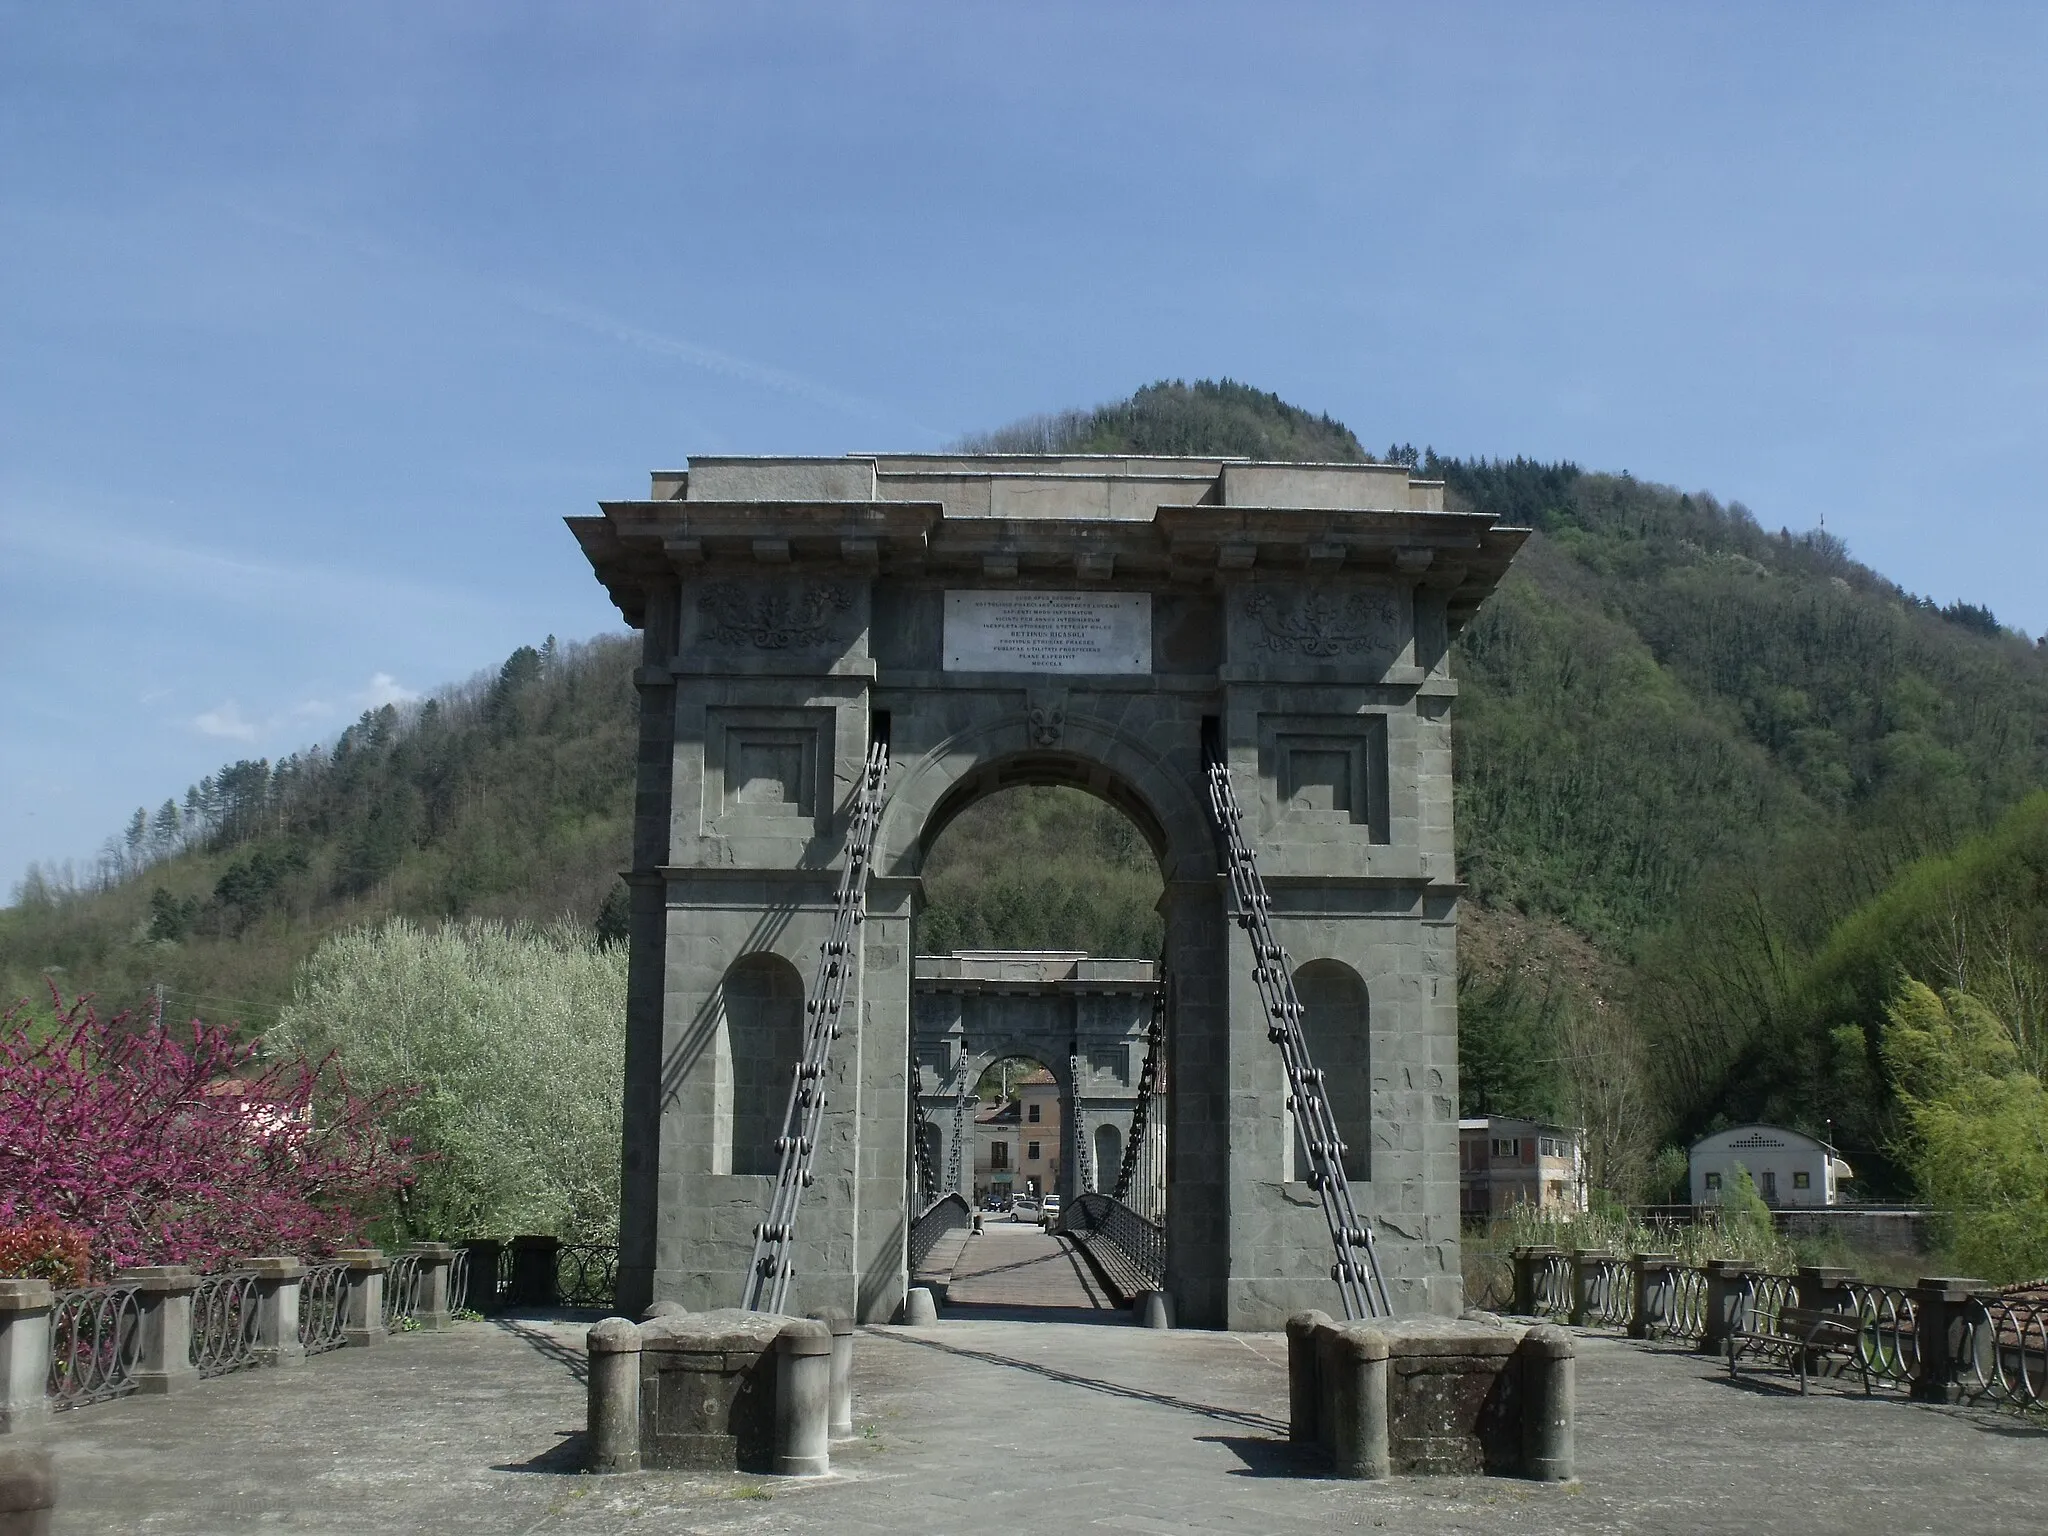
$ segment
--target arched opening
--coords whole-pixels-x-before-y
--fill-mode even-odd
[[[1094,1154],[1091,1172],[1091,1188],[1106,1194],[1114,1189],[1123,1158],[1124,1140],[1122,1133],[1116,1125],[1103,1122],[1094,1129]]]
[[[1075,950],[1094,957],[1155,958],[1164,937],[1158,905],[1164,886],[1153,844],[1143,825],[1109,796],[1048,784],[996,789],[963,802],[952,796],[932,817],[943,826],[926,840],[923,859],[925,901],[918,938],[920,951],[939,955],[965,950]]]
[[[793,964],[777,955],[760,953],[742,957],[728,969],[721,984],[718,1041],[718,1124],[714,1129],[714,1171],[738,1174],[775,1174],[779,1165],[774,1143],[781,1133],[794,1068],[802,1051],[804,983]]]
[[[1345,1144],[1344,1168],[1347,1178],[1360,1182],[1370,1177],[1371,1100],[1369,1006],[1365,983],[1353,969],[1338,960],[1322,959],[1304,964],[1293,973],[1294,986],[1304,1009],[1303,1029],[1311,1060],[1322,1073],[1325,1091],[1340,1136]],[[1306,1149],[1297,1134],[1294,1151],[1297,1174],[1308,1167]]]
[[[991,1215],[1011,1214],[1020,1220],[1037,1220],[1044,1196],[1062,1189],[1064,1094],[1056,1075],[1043,1063],[1030,1056],[1010,1055],[993,1062],[982,1072],[975,1088],[973,1203]]]

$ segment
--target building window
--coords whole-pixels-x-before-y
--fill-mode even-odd
[[[1808,1190],[1811,1186],[1810,1173],[1805,1171],[1794,1171],[1793,1176],[1793,1187],[1798,1190]]]
[[[1037,1141],[1030,1141],[1027,1148],[1027,1159],[1033,1161],[1041,1160],[1041,1143]]]
[[[1520,1138],[1494,1138],[1492,1147],[1494,1157],[1509,1158],[1518,1157],[1520,1152]]]
[[[1711,1171],[1704,1174],[1704,1186],[1707,1191],[1719,1191],[1722,1186],[1721,1173]]]
[[[1027,1120],[1031,1123],[1039,1123],[1041,1119],[1042,1104],[1034,1102],[1027,1106]]]
[[[992,1169],[1007,1169],[1009,1165],[1007,1142],[997,1141],[991,1144],[990,1153],[990,1165]]]

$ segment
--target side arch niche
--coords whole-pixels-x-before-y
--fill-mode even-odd
[[[1103,1122],[1095,1128],[1093,1135],[1093,1163],[1091,1171],[1095,1189],[1104,1193],[1114,1191],[1123,1156],[1124,1138],[1118,1126]]]
[[[1370,1006],[1366,985],[1356,971],[1339,960],[1318,959],[1299,966],[1292,979],[1304,1009],[1303,1026],[1312,1063],[1323,1072],[1326,1095],[1346,1150],[1343,1162],[1347,1178],[1358,1183],[1370,1180],[1371,1120]],[[1306,1170],[1308,1158],[1297,1129],[1294,1157],[1296,1170]]]
[[[718,1048],[722,1091],[719,1095],[723,1135],[714,1140],[715,1171],[737,1174],[776,1174],[779,1165],[774,1143],[781,1132],[793,1070],[803,1047],[804,980],[789,961],[770,952],[743,956],[728,969],[722,982]]]

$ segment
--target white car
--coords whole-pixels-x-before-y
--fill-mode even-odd
[[[1042,1199],[1040,1220],[1041,1224],[1048,1232],[1057,1226],[1060,1218],[1061,1202],[1058,1194],[1048,1194]]]

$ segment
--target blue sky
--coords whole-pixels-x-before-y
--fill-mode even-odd
[[[334,733],[365,706],[462,678],[548,633],[580,638],[617,623],[558,521],[697,453],[925,449],[1026,413],[1118,397],[1155,377],[1234,376],[1345,420],[1373,447],[1398,439],[1454,453],[1559,456],[1744,500],[1767,525],[1825,526],[1910,589],[1983,603],[2030,634],[2048,629],[2039,461],[2048,415],[2047,7],[1663,6],[433,4],[0,6],[0,891],[34,860],[84,859],[132,812],[237,756],[275,756]]]

